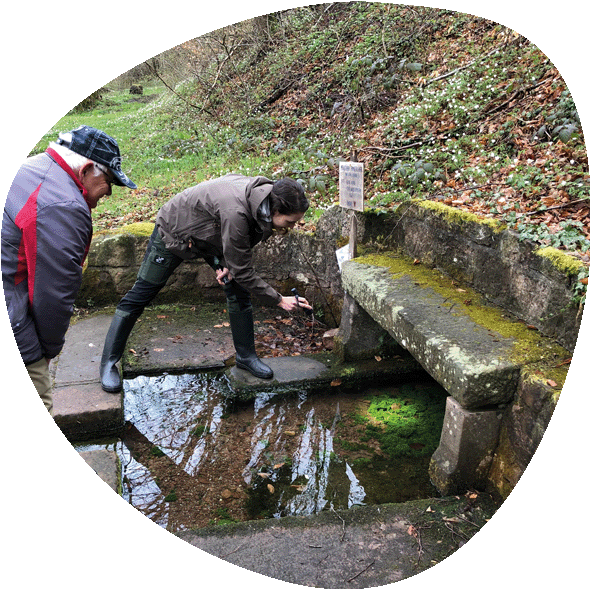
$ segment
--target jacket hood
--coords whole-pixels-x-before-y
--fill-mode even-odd
[[[258,211],[261,204],[268,196],[272,190],[274,182],[267,178],[262,176],[253,177],[253,178],[246,188],[245,195],[253,218],[258,220]]]

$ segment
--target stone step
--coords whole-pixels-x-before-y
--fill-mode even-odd
[[[344,289],[361,307],[422,365],[427,372],[444,387],[463,408],[470,409],[506,404],[512,399],[517,388],[521,365],[538,362],[550,356],[567,358],[568,352],[498,309],[488,306],[475,291],[459,286],[439,272],[399,255],[390,254],[349,261],[343,265],[342,280]]]
[[[363,388],[368,382],[373,386],[385,383],[390,384],[407,382],[425,375],[422,367],[408,354],[398,355],[394,358],[379,360],[374,358],[343,364],[335,353],[317,353],[312,355],[301,356],[266,358],[262,359],[274,372],[273,379],[267,380],[254,377],[248,372],[234,366],[226,372],[230,392],[228,396],[241,402],[251,402],[260,392],[291,393],[295,391],[318,392],[328,392],[334,387]]]
[[[53,395],[54,399],[54,421],[70,441],[88,440],[116,435],[124,428],[123,399],[122,394],[112,394],[104,392],[100,384],[99,370],[103,344],[112,317],[107,314],[100,314],[73,323],[68,330],[64,347],[58,357],[53,361],[54,383]]]

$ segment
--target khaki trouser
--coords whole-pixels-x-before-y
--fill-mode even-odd
[[[38,393],[51,415],[53,415],[53,401],[51,381],[49,373],[49,365],[46,359],[44,358],[34,363],[26,366],[29,375]]]

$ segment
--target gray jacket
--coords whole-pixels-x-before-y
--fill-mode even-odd
[[[279,293],[259,277],[252,265],[252,247],[272,236],[272,222],[267,199],[273,187],[273,181],[261,176],[249,177],[234,174],[200,183],[176,195],[161,208],[156,218],[156,225],[167,249],[183,259],[202,257],[206,259],[217,256],[235,279],[242,287],[268,305],[277,305],[281,298]]]
[[[13,333],[24,363],[30,364],[44,358],[53,358],[61,351],[73,309],[74,300],[82,280],[82,266],[90,245],[92,234],[92,223],[90,209],[84,198],[84,189],[67,164],[53,150],[48,149],[46,153],[29,158],[18,171],[7,196],[2,221],[1,263],[4,294]]]

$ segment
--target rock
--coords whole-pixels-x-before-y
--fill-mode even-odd
[[[338,328],[334,328],[327,331],[323,334],[322,338],[324,347],[328,350],[332,350],[334,346],[334,338],[338,332]]]

